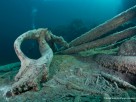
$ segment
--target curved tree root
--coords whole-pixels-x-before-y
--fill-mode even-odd
[[[15,40],[14,44],[14,48],[17,55],[21,62],[21,67],[19,71],[15,77],[15,82],[12,86],[11,90],[7,92],[7,95],[14,95],[19,94],[26,91],[33,89],[34,90],[39,90],[40,88],[40,83],[47,80],[47,79],[49,75],[49,67],[53,57],[53,53],[52,49],[51,49],[46,41],[51,41],[51,40],[55,41],[60,44],[64,46],[68,46],[67,42],[61,37],[58,37],[54,35],[49,31],[47,29],[41,28],[36,30],[31,30],[21,35]],[[41,54],[41,57],[39,59],[35,60],[36,59],[31,59],[24,55],[25,54],[21,51],[20,47],[23,41],[27,39],[34,39],[38,41],[39,45],[39,50]]]
[[[20,36],[15,40],[14,45],[15,50],[17,55],[19,58],[21,62],[21,67],[19,71],[15,77],[15,81],[16,81],[12,86],[12,87],[11,91],[15,94],[22,93],[20,92],[26,91],[31,89],[38,90],[39,90],[40,81],[42,81],[42,79],[46,79],[48,76],[48,74],[49,66],[51,62],[53,57],[53,53],[51,49],[47,43],[45,42],[51,40],[51,38],[50,34],[47,29],[39,29],[37,30],[32,30],[25,33]],[[36,39],[39,43],[39,48],[41,55],[42,56],[38,59],[37,60],[31,59],[24,55],[20,48],[21,44],[25,39]]]

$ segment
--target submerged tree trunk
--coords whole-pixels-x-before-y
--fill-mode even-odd
[[[72,41],[70,43],[70,47],[80,45],[84,43],[89,42],[97,38],[98,37],[99,37],[104,34],[112,30],[117,28],[119,26],[132,19],[136,17],[136,6],[132,7],[129,9],[119,14],[113,18],[100,25],[93,29],[87,32],[79,37],[78,37]]]
[[[116,33],[111,35],[97,40],[83,44],[79,45],[80,46],[71,47],[61,52],[61,53],[66,54],[78,53],[79,52],[89,50],[89,49],[105,45],[111,44],[122,39],[132,36],[136,34],[136,27],[133,27],[129,28],[123,31],[119,32]]]

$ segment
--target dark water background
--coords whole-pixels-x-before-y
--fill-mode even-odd
[[[127,9],[136,4],[136,0],[0,0],[0,65],[18,61],[18,59],[14,51],[13,46],[14,40],[21,34],[25,32],[34,28],[41,28],[39,27],[45,28],[49,28],[54,34],[58,35],[62,35],[67,41],[71,41],[71,40],[92,28],[109,19],[123,11]],[[34,41],[34,43],[24,44],[24,52],[31,55],[33,51],[35,51],[32,56],[36,57],[40,55],[36,55],[37,49],[33,49],[33,48],[38,46],[37,45]]]

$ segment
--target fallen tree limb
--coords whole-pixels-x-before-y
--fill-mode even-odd
[[[136,38],[134,41],[133,39],[128,41],[127,41],[121,44],[121,46],[119,48],[118,55],[125,56],[136,56]]]
[[[118,83],[120,85],[124,87],[129,88],[136,90],[136,87],[125,81],[119,78],[109,74],[102,72],[101,71],[101,75],[107,79],[110,80],[114,82],[114,81]]]
[[[16,62],[14,63],[9,64],[1,66],[0,67],[0,72],[6,72],[19,69],[20,67],[20,62]]]
[[[127,10],[119,14],[113,18],[100,25],[93,29],[89,31],[84,34],[83,34],[79,37],[78,37],[72,41],[70,43],[70,47],[80,45],[84,43],[89,42],[97,38],[98,37],[99,37],[104,34],[114,29],[115,29],[126,22],[136,17],[136,5]]]
[[[136,74],[136,57],[134,56],[118,56],[103,54],[99,54],[95,56],[94,59],[96,62],[104,67],[115,70],[122,72],[131,73],[132,74]]]
[[[58,44],[67,48],[69,47],[69,44],[64,40],[62,36],[58,37],[59,36],[53,35],[51,32],[51,41]]]
[[[66,54],[76,53],[79,52],[89,50],[89,49],[105,45],[112,44],[112,43],[128,37],[130,37],[134,35],[135,35],[136,29],[136,27],[132,27],[130,28],[129,28],[120,32],[118,32],[109,36],[96,40],[91,42],[79,45],[80,46],[71,47],[63,51],[61,51],[61,53]]]
[[[128,73],[135,74],[136,74],[136,50],[135,51],[136,45],[136,40],[132,40],[134,39],[127,41],[123,43],[122,44],[119,49],[118,53],[118,57],[117,54],[115,57],[115,55],[99,54],[94,57],[95,61],[101,65],[107,68],[111,68],[115,70]]]

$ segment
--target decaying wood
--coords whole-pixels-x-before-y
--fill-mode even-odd
[[[109,36],[96,40],[88,43],[82,44],[78,46],[74,46],[67,49],[63,51],[61,51],[61,53],[66,54],[78,53],[79,52],[89,50],[89,49],[105,45],[111,44],[122,39],[133,36],[134,34],[135,36],[136,28],[136,27],[132,27],[130,28],[129,28],[120,32],[118,32]]]
[[[123,56],[136,56],[136,39],[132,39],[132,40],[127,41],[121,44],[118,51],[118,55]]]
[[[15,77],[15,81],[17,81],[12,85],[11,92],[14,94],[22,93],[24,91],[31,90],[29,89],[39,90],[40,86],[40,81],[41,81],[49,76],[48,75],[49,66],[51,62],[53,57],[53,53],[51,49],[47,43],[46,41],[47,41],[51,39],[50,32],[49,33],[47,29],[40,29],[36,30],[32,30],[25,33],[21,35],[16,39],[14,43],[14,47],[15,51],[21,62],[21,69],[20,67],[19,71]],[[37,60],[28,58],[21,50],[20,47],[23,41],[27,39],[35,39],[37,40],[39,44],[39,48],[41,55],[42,56],[38,59]]]
[[[119,78],[109,74],[102,72],[101,71],[101,75],[105,78],[114,82],[115,81],[116,82],[121,86],[125,87],[126,88],[130,88],[136,90],[136,87],[125,81]]]
[[[136,5],[127,10],[123,12],[111,19],[107,21],[99,26],[98,26],[95,28],[89,31],[84,34],[83,34],[79,37],[78,37],[72,41],[70,43],[70,47],[80,45],[84,43],[89,42],[97,38],[98,37],[99,37],[104,34],[116,28],[122,24],[123,24],[128,21],[136,17]]]
[[[95,56],[94,55],[94,59],[96,62],[104,67],[111,69],[113,69],[117,71],[128,73],[134,74],[135,76],[136,72],[136,57],[134,56],[119,56],[111,55],[103,54],[99,54]]]
[[[17,62],[9,64],[1,66],[0,67],[0,72],[6,72],[14,70],[18,70],[20,66],[20,62]]]
[[[38,28],[40,29],[31,30],[21,35],[15,40],[14,44],[14,48],[17,55],[21,62],[21,69],[20,67],[19,71],[15,77],[15,81],[13,85],[12,86],[11,91],[7,93],[12,93],[12,95],[21,93],[32,89],[35,90],[39,90],[40,88],[40,83],[47,80],[47,79],[49,75],[49,67],[53,57],[53,52],[49,45],[48,45],[47,41],[53,40],[62,45],[65,46],[67,45],[67,42],[61,37],[54,36],[51,32],[46,29],[48,28]],[[41,54],[41,57],[37,59],[31,59],[26,56],[21,50],[20,47],[23,41],[27,39],[34,39],[38,41],[39,45],[39,50]]]
[[[43,29],[32,30],[25,33],[19,36],[15,41],[14,45],[15,51],[21,62],[21,67],[18,73],[15,77],[15,82],[12,86],[11,90],[7,92],[8,94],[15,95],[32,89],[35,90],[39,90],[41,82],[46,81],[49,75],[49,67],[53,57],[53,52],[47,42],[50,41],[55,42],[61,45],[66,47],[66,48],[70,46],[70,48],[61,51],[61,53],[66,54],[78,53],[78,52],[87,50],[93,48],[105,45],[112,44],[112,43],[123,39],[134,35],[136,31],[136,27],[132,27],[127,29],[120,32],[115,33],[109,36],[102,38],[103,39],[93,40],[108,32],[116,28],[122,24],[135,17],[136,15],[136,6],[135,6],[131,8],[124,12],[123,12],[110,20],[105,22],[105,23],[100,25],[79,37],[74,40],[69,44],[61,37],[56,36],[46,29],[42,28]],[[117,56],[113,57],[111,54],[111,57],[103,55],[97,55],[96,60],[96,61],[101,63],[105,65],[105,66],[109,65],[113,65],[113,68],[118,68],[116,69],[121,70],[127,66],[128,69],[124,69],[122,70],[128,71],[134,74],[136,74],[136,66],[135,57],[130,57],[132,56],[126,57],[124,60],[124,57]],[[39,50],[41,54],[41,56],[38,60],[28,58],[21,50],[20,47],[22,43],[22,42],[27,39],[34,39],[38,41],[39,45]],[[56,79],[57,82],[62,85],[65,85],[67,89],[72,90],[70,89],[75,90],[87,93],[91,95],[92,94],[99,94],[109,98],[111,97],[107,94],[83,87],[81,87],[69,81],[66,82],[59,79]],[[129,88],[136,90],[136,87],[123,80],[109,74],[101,72],[101,77],[102,75],[104,80],[104,78],[110,80],[114,82],[117,88],[118,88],[118,84],[124,87]],[[96,86],[99,82],[99,75],[96,81]],[[81,74],[83,73],[78,73],[77,76]],[[85,85],[88,84],[86,80]],[[134,64],[134,67],[130,66]],[[110,102],[110,99],[106,101]],[[12,67],[9,68],[12,69]]]

